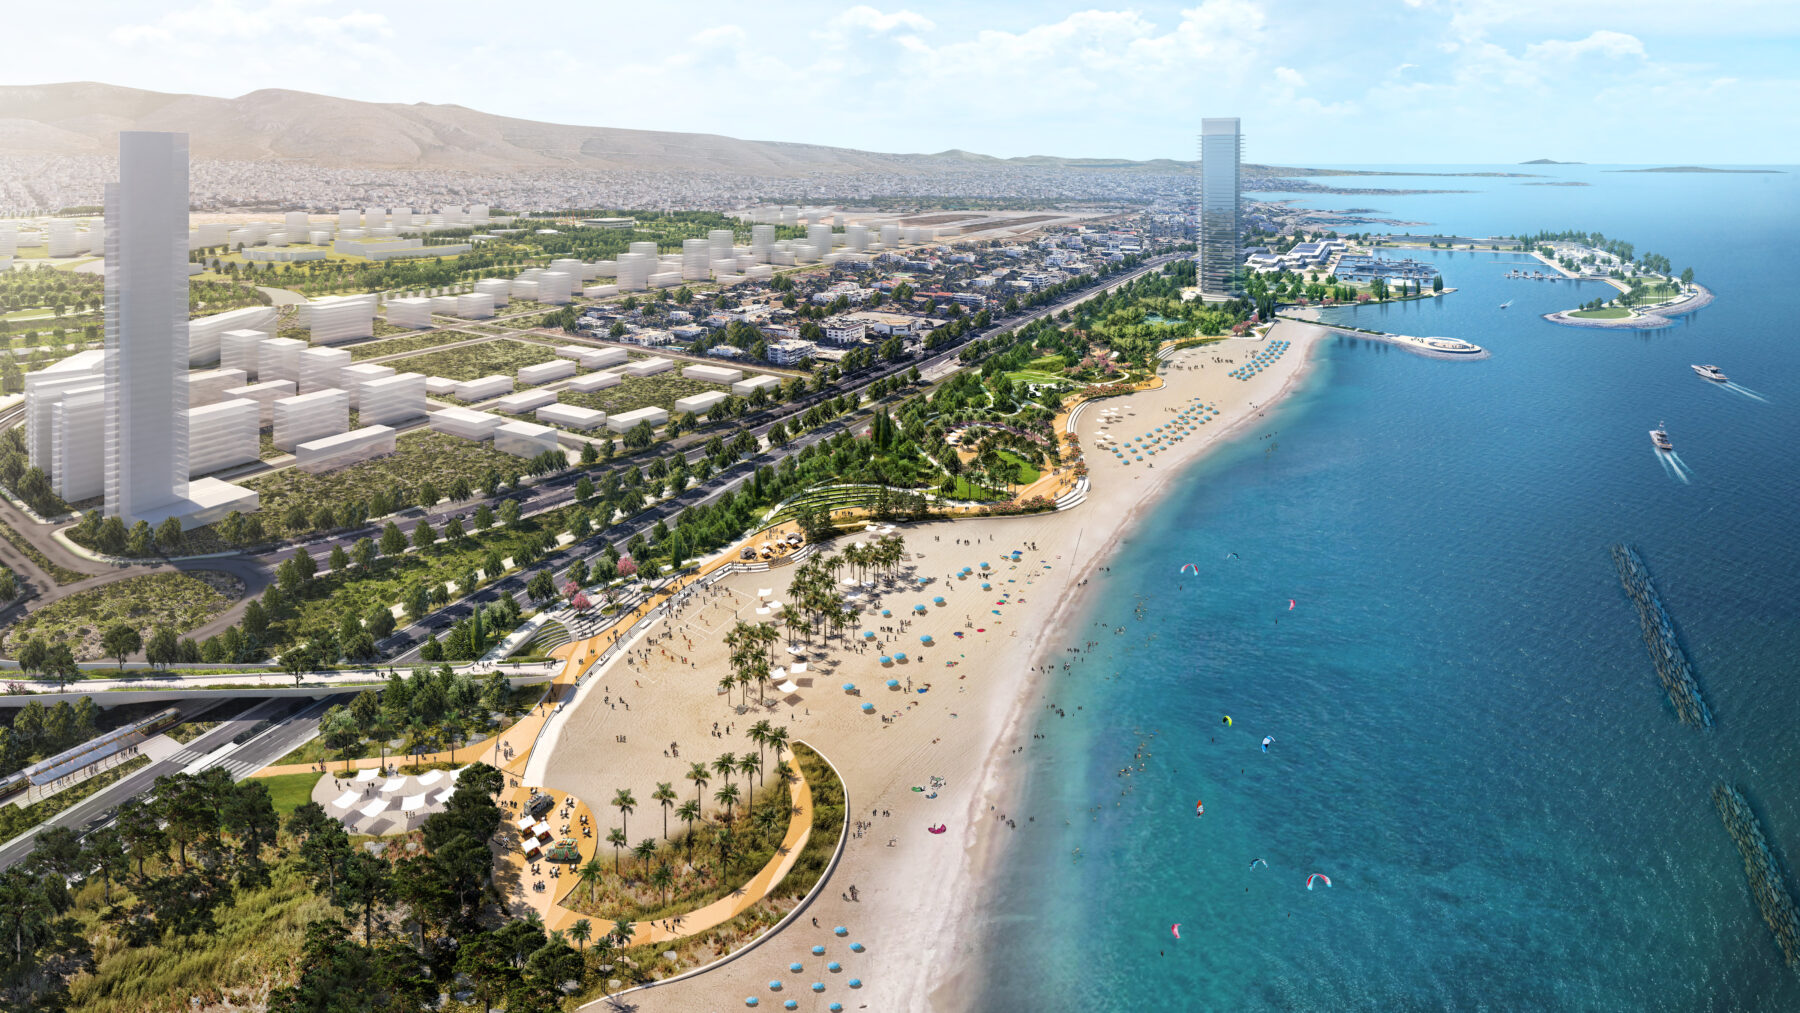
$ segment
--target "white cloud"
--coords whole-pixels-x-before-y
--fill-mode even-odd
[[[1274,72],[1276,79],[1286,85],[1296,88],[1304,87],[1306,83],[1304,76],[1292,68],[1282,66],[1275,68]]]

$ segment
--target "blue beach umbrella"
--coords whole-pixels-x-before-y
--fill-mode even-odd
[[[893,660],[889,655],[884,655],[879,658],[880,665],[891,665]]]
[[[841,1003],[833,1002],[828,1006],[828,1010],[832,1013],[842,1013],[844,1008]]]
[[[778,991],[782,989],[782,984],[780,980],[770,980],[768,983],[768,988],[773,991]]]
[[[891,617],[891,611],[887,609],[882,609],[880,613],[883,617]]]
[[[928,611],[926,606],[922,604],[916,604],[914,607],[914,612],[923,614]]]
[[[907,655],[903,652],[896,652],[893,656],[896,661],[899,662],[907,660]]]
[[[797,973],[803,970],[803,965],[799,962],[794,962],[789,965],[789,971]]]
[[[751,995],[751,997],[746,997],[745,1001],[745,1005],[749,1007],[755,1007],[759,1005],[759,999]]]
[[[865,640],[873,640],[876,638],[876,634],[871,631],[864,631],[862,635]]]
[[[847,928],[841,925],[834,927],[833,932],[836,936],[841,937],[847,936],[848,932]]]
[[[860,953],[864,951],[865,949],[864,945],[859,942],[852,942],[849,947],[852,952]]]
[[[811,986],[812,991],[816,993],[822,993],[825,989],[823,982],[814,982]]]
[[[866,702],[861,705],[862,712],[867,713],[873,713],[875,710],[874,704]],[[822,953],[822,949],[818,952]]]
[[[934,604],[943,605],[945,602],[945,598],[941,596],[936,596],[932,599]]]
[[[849,980],[848,985],[851,988],[860,988],[862,984],[859,978],[853,978]]]
[[[849,692],[854,691],[855,687],[853,683],[845,683],[842,687],[844,691]]]
[[[890,678],[891,679],[886,680],[886,686],[890,689],[897,689],[900,685],[899,680]]]
[[[981,586],[982,591],[988,590],[991,588],[991,584],[984,582]]]
[[[920,585],[928,584],[929,579],[925,577],[919,577],[916,582]]]
[[[837,973],[842,971],[841,965],[837,962],[833,961],[827,965],[828,972]]]
[[[933,643],[933,637],[928,634],[919,636],[919,639],[922,644],[929,645]]]
[[[816,945],[811,948],[812,955],[821,956],[825,953],[825,947],[821,945]]]
[[[796,1000],[790,999],[784,1002],[783,1008],[787,1010],[798,1010],[798,1004]]]

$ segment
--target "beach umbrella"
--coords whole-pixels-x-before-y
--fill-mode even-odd
[[[770,980],[768,983],[768,988],[773,991],[779,991],[782,987],[781,981],[777,980]]]
[[[756,997],[752,996],[750,997],[746,997],[745,1001],[745,1005],[749,1007],[755,1007],[759,1005],[759,1001]]]
[[[884,655],[879,658],[879,662],[883,665],[891,665],[893,660],[889,655]]]
[[[903,652],[896,652],[893,657],[897,661],[904,661],[907,659],[907,655]]]
[[[842,1013],[843,1007],[841,1003],[833,1002],[828,1006],[828,1010],[832,1013]]]
[[[829,972],[836,973],[842,970],[841,965],[837,962],[833,961],[827,965],[827,969]]]
[[[941,596],[934,596],[932,600],[934,604],[941,605],[945,603],[945,598]]]
[[[854,942],[849,945],[852,952],[860,953],[864,951],[865,949],[864,945],[859,942]]]
[[[845,683],[842,687],[843,690],[847,692],[854,691],[855,687],[853,683]]]
[[[991,589],[991,584],[985,582],[981,585],[981,589],[985,591]]]
[[[873,713],[875,709],[874,704],[866,702],[862,704],[861,708],[864,713]],[[822,954],[822,949],[820,951]]]
[[[898,688],[900,684],[898,680],[890,678],[886,682],[886,686],[890,689],[894,689]]]
[[[931,635],[927,634],[919,637],[920,642],[926,645],[932,644],[933,638]]]
[[[990,568],[990,564],[986,562],[981,562],[980,566],[981,569],[985,570]]]
[[[922,604],[916,604],[914,607],[914,611],[918,613],[924,613],[928,611],[926,606]]]
[[[784,1002],[783,1008],[787,1010],[798,1010],[798,1004],[796,1000],[790,999]]]
[[[864,631],[863,636],[864,640],[873,640],[876,638],[876,634],[871,631]]]
[[[799,962],[794,962],[789,965],[789,971],[797,973],[803,970],[803,965]]]
[[[821,945],[816,945],[811,948],[812,955],[821,956],[825,953],[825,947]]]
[[[810,988],[816,993],[822,993],[825,989],[823,982],[813,982]]]
[[[849,987],[853,988],[860,988],[862,983],[859,978],[851,978],[848,983]]]
[[[891,611],[887,609],[882,609],[880,613],[883,617],[891,617]]]
[[[848,931],[846,927],[840,925],[833,928],[833,933],[839,937],[847,936]]]

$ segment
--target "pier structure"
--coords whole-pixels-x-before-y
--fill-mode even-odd
[[[1643,637],[1660,680],[1681,721],[1692,726],[1711,727],[1712,719],[1702,697],[1690,663],[1645,566],[1634,549],[1621,543],[1613,545],[1611,552],[1624,590],[1638,610]]]

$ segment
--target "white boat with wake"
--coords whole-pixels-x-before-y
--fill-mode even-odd
[[[1706,379],[1719,382],[1727,382],[1730,378],[1714,365],[1692,364],[1691,367],[1695,373]]]

